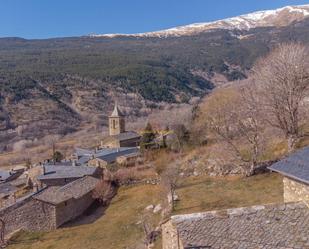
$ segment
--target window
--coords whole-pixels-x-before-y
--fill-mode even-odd
[[[116,120],[113,120],[113,129],[116,129]]]

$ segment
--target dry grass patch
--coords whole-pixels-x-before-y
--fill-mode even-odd
[[[271,203],[283,202],[283,189],[282,178],[280,175],[273,173],[266,173],[268,174],[259,175],[247,178],[237,177],[212,178],[203,176],[199,177],[193,177],[187,178],[182,181],[177,193],[181,200],[176,204],[176,209],[175,213],[179,214],[206,211],[210,210],[231,208]]]

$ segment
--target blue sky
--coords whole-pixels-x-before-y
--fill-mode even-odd
[[[46,38],[53,37],[63,37],[85,35],[92,33],[100,34],[103,33],[133,33],[159,30],[177,26],[199,22],[206,22],[247,13],[259,10],[272,9],[289,5],[294,5],[309,4],[309,0],[201,0],[0,0],[0,37]]]

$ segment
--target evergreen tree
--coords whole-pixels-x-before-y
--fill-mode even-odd
[[[143,132],[141,139],[140,145],[142,149],[146,149],[151,147],[154,143],[155,135],[155,133],[153,129],[151,124],[148,122]]]
[[[64,159],[64,158],[63,154],[61,152],[57,151],[55,151],[53,155],[53,161],[56,162],[62,162],[60,161]]]

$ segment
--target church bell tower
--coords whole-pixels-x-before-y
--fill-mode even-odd
[[[112,135],[117,135],[121,133],[125,132],[125,120],[124,116],[119,109],[118,105],[116,102],[115,105],[114,109],[112,113],[109,117],[109,135],[114,136]]]

